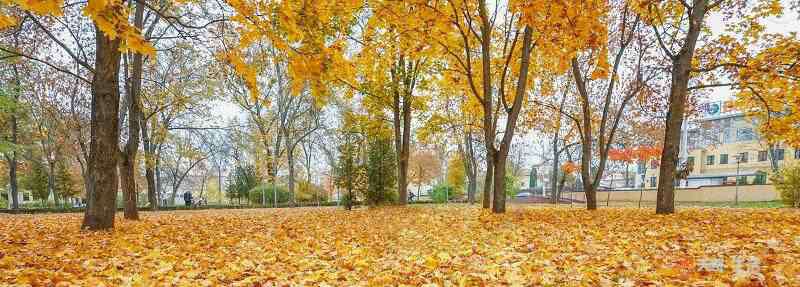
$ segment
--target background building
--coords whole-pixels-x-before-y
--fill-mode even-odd
[[[750,184],[767,184],[773,169],[781,166],[786,162],[800,159],[800,149],[788,147],[778,143],[772,147],[759,136],[756,122],[735,109],[732,101],[704,103],[697,118],[688,120],[684,127],[681,148],[681,160],[686,162],[691,171],[687,178],[677,183],[681,187],[691,187],[721,185],[735,185],[738,177],[739,185]],[[640,163],[637,172],[637,186],[656,187],[658,182],[658,160],[649,163],[646,167]]]

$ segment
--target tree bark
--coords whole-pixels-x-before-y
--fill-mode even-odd
[[[476,177],[477,169],[471,133],[465,130],[464,137],[464,144],[463,159],[467,181],[467,191],[468,201],[470,205],[475,203],[477,187],[477,179]]]
[[[291,204],[293,207],[296,203],[295,188],[295,180],[294,157],[294,147],[287,149],[287,154],[288,176],[288,190],[291,197]]]
[[[491,159],[486,159],[486,173],[484,181],[483,195],[482,202],[482,208],[486,209],[490,209],[492,205],[493,186],[493,182],[494,172],[493,163]],[[488,152],[487,155],[488,157]]]
[[[121,154],[121,159],[119,167],[120,171],[120,183],[124,200],[124,218],[130,220],[139,220],[137,198],[138,194],[137,190],[135,177],[136,159],[138,151],[140,138],[140,121],[142,117],[140,96],[141,90],[144,58],[142,54],[134,53],[131,69],[131,78],[126,80],[129,82],[128,99],[128,139]],[[140,31],[143,27],[144,17],[144,6],[143,2],[138,2],[136,7],[134,19],[134,24]]]
[[[99,28],[95,27],[96,35],[96,50],[95,73],[92,83],[91,126],[90,156],[89,160],[90,178],[92,188],[87,195],[88,201],[81,229],[96,230],[109,229],[114,227],[114,217],[116,210],[116,198],[118,186],[117,168],[119,133],[119,107],[120,95],[119,90],[120,46],[120,38],[110,40]]]
[[[17,166],[17,156],[16,145],[18,141],[18,135],[19,131],[18,124],[18,120],[16,116],[16,112],[12,112],[10,117],[11,131],[11,144],[14,146],[10,156],[6,156],[9,166],[9,191],[11,199],[11,208],[15,210],[19,208],[19,194],[18,189]],[[13,70],[15,83],[14,104],[18,104],[19,96],[21,92],[21,81],[18,69],[16,64],[14,64],[12,70]],[[15,34],[15,46],[18,46],[18,39]]]
[[[678,54],[672,58],[671,82],[668,109],[666,121],[663,150],[660,165],[657,195],[656,214],[669,214],[674,213],[674,184],[679,160],[680,146],[680,136],[685,114],[686,103],[688,95],[688,85],[695,47],[702,28],[707,8],[708,0],[695,0],[689,16],[689,26],[685,40]]]
[[[393,100],[392,106],[393,120],[393,126],[395,138],[395,149],[397,164],[398,202],[401,206],[407,204],[408,196],[408,164],[410,153],[410,130],[412,95],[416,80],[415,64],[412,60],[406,67],[405,57],[401,54],[392,72],[392,78]]]
[[[492,211],[495,213],[505,213],[505,171],[506,162],[516,128],[516,124],[522,107],[523,99],[527,92],[526,88],[532,47],[532,32],[530,27],[526,26],[523,33],[523,41],[522,52],[519,71],[513,103],[507,117],[506,122],[505,131],[498,150],[494,154],[493,159],[495,163],[494,190],[494,195]]]
[[[503,156],[498,154],[498,156],[496,157],[493,165],[495,166],[493,178],[493,193],[492,208],[492,212],[497,213],[505,213],[505,202],[506,198],[505,189],[505,182],[506,168],[498,168],[501,167],[505,167],[506,160],[507,156]]]
[[[559,132],[557,129],[554,134],[552,145],[553,155],[553,159],[551,179],[551,204],[558,204],[560,199],[558,189],[558,185],[560,158],[560,152],[558,148],[558,142]]]

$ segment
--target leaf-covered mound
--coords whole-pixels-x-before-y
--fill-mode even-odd
[[[144,286],[158,284],[191,286],[214,285],[253,285],[257,282],[302,285],[449,285],[658,286],[695,284],[702,286],[745,284],[800,287],[800,213],[790,210],[687,209],[671,216],[656,216],[650,210],[608,209],[592,212],[575,209],[531,209],[515,208],[505,215],[486,214],[477,207],[422,207],[365,209],[349,212],[338,209],[221,210],[144,213],[142,222],[117,221],[117,227],[112,233],[79,231],[80,215],[1,215],[0,221],[0,282],[49,286],[70,283],[83,286],[112,285]]]

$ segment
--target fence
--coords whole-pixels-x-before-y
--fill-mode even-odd
[[[675,189],[675,202],[734,202],[738,196],[738,202],[756,202],[780,200],[780,195],[775,189],[773,185],[739,185],[737,193],[737,186],[733,185],[722,185],[718,186],[704,186],[693,188],[681,188]],[[606,201],[619,202],[636,202],[640,200],[641,195],[641,202],[655,202],[657,191],[653,188],[641,190],[623,190],[601,191],[597,191],[597,198],[598,202]],[[585,201],[585,193],[581,192],[568,192],[561,195],[565,198],[571,198],[576,200]]]

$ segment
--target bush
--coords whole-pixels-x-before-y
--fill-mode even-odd
[[[434,186],[429,195],[432,201],[436,203],[443,203],[453,198],[454,194],[454,189],[452,186],[444,184],[440,184],[435,186]]]
[[[285,187],[279,186],[273,188],[273,184],[261,184],[251,189],[248,193],[250,202],[256,204],[260,205],[264,205],[262,194],[264,194],[266,199],[266,205],[271,206],[275,202],[274,199],[275,194],[277,193],[277,200],[279,204],[289,202],[291,199],[291,195]]]
[[[391,140],[387,138],[378,138],[370,140],[368,145],[367,172],[367,180],[368,184],[365,196],[366,203],[371,206],[391,203],[396,202],[398,197],[396,189],[396,171],[395,158]]]
[[[780,192],[782,200],[787,204],[796,207],[800,207],[800,163],[794,163],[792,164],[788,164],[784,166],[773,176],[772,181],[774,182],[776,189]]]
[[[341,205],[344,209],[348,209],[348,207],[352,207],[356,205],[357,202],[353,201],[350,195],[346,192],[342,194],[340,198]],[[353,196],[354,199],[356,197],[354,193]]]
[[[250,190],[254,188],[259,184],[260,180],[257,175],[254,165],[244,165],[242,166],[237,166],[234,170],[231,176],[228,177],[226,189],[226,196],[231,199],[240,199],[242,198],[247,199],[251,198],[248,194]]]

